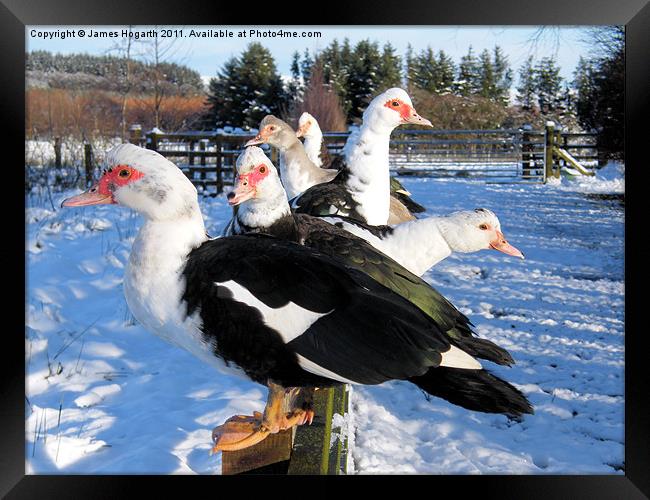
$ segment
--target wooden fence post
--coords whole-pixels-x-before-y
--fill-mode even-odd
[[[62,165],[61,148],[61,141],[60,137],[55,137],[54,142],[55,164],[55,168],[57,169],[61,169]]]
[[[194,151],[195,141],[189,141],[188,146],[189,149],[188,154],[188,163],[190,167],[194,166],[195,159],[195,155]]]
[[[200,158],[200,164],[202,168],[201,177],[201,179],[205,179],[205,174],[206,158],[205,153],[207,150],[208,139],[200,139],[199,142],[199,149],[202,154]]]
[[[545,143],[544,158],[545,164],[544,183],[546,183],[549,177],[553,176],[553,152],[554,134],[554,130],[555,124],[551,121],[547,121],[545,128]]]
[[[223,148],[221,138],[217,137],[215,141],[216,157],[216,173],[217,181],[216,190],[217,194],[223,193]]]
[[[337,475],[347,473],[347,429],[340,428],[334,420],[334,415],[338,414],[343,418],[348,411],[348,389],[345,384],[330,388],[322,388],[313,392],[313,408],[315,415],[312,425],[303,425],[287,431],[272,435],[256,445],[236,452],[222,452],[222,474],[267,473],[297,475]]]
[[[314,409],[316,416],[321,417],[317,423],[316,418],[311,426],[301,426],[297,428],[292,455],[289,465],[288,474],[293,475],[303,474],[320,475],[338,475],[347,473],[347,436],[343,436],[345,429],[339,429],[337,434],[333,419],[334,414],[340,414],[343,418],[348,411],[348,389],[345,384],[331,388],[317,390],[314,395]]]
[[[531,156],[530,151],[532,150],[532,146],[528,144],[531,140],[531,135],[529,134],[530,126],[524,125],[521,130],[521,139],[522,161],[522,177],[526,178],[530,176],[531,170],[531,164],[530,166]]]
[[[562,133],[561,128],[557,128],[555,132],[554,142],[553,146],[559,148],[562,140]],[[558,157],[554,165],[555,168],[554,173],[556,178],[560,178],[561,174],[561,167],[560,158]]]
[[[596,151],[598,167],[602,167],[606,165],[607,164],[607,160],[604,150],[603,152],[599,146],[599,139],[600,139],[598,134],[595,134],[596,139],[595,143],[595,147]]]
[[[138,146],[140,146],[142,141],[142,126],[139,124],[132,124],[129,129],[129,142]]]
[[[93,172],[92,151],[92,147],[90,143],[84,143],[84,160],[86,180],[86,186],[90,186],[93,181]]]
[[[155,151],[158,151],[158,144],[159,138],[157,133],[152,131],[152,132],[147,133],[146,138],[146,147],[147,149],[151,149]]]

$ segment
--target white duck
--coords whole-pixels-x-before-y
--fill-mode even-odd
[[[316,166],[323,168],[329,168],[332,160],[325,144],[323,141],[323,135],[319,123],[312,115],[307,112],[303,112],[299,118],[297,131],[295,136],[304,138],[303,146],[308,157]]]
[[[492,211],[484,208],[478,208],[474,210],[454,212],[444,216],[435,216],[406,222],[393,226],[370,226],[349,218],[339,217],[322,217],[328,222],[342,228],[366,240],[375,247],[401,264],[415,274],[421,276],[432,267],[455,252],[470,253],[486,249],[493,249],[515,257],[524,258],[523,254],[507,241],[502,231],[499,219]]]
[[[375,97],[363,114],[363,123],[356,138],[349,148],[350,153],[347,158],[347,166],[332,181],[312,187],[292,201],[292,206],[299,212],[318,216],[333,215],[344,215],[372,225],[385,225],[389,222],[391,200],[390,193],[389,158],[389,144],[391,132],[398,126],[406,123],[431,126],[431,122],[418,115],[407,93],[399,88],[392,88]]]

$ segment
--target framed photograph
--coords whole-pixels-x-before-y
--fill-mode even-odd
[[[350,475],[444,482],[453,488],[509,498],[647,498],[650,492],[646,357],[638,301],[644,294],[635,275],[642,231],[630,231],[629,204],[642,184],[641,142],[632,137],[646,123],[650,8],[644,1],[516,4],[512,1],[367,5],[275,6],[250,18],[250,6],[122,2],[100,5],[6,0],[2,6],[6,149],[25,154],[25,195],[7,215],[7,222],[24,209],[24,224],[16,223],[16,259],[24,264],[24,359],[16,342],[7,351],[2,388],[1,492],[11,498],[49,495],[114,497],[135,481],[154,482],[160,475]],[[632,183],[626,180],[626,165],[632,165]],[[18,339],[18,325],[4,337]]]

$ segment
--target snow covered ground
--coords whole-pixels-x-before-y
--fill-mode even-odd
[[[402,381],[353,389],[347,422],[351,441],[349,473],[513,474],[622,474],[624,466],[624,245],[623,166],[610,164],[593,179],[567,179],[547,185],[487,184],[479,181],[403,178],[403,183],[432,215],[479,207],[492,208],[500,218],[506,237],[527,256],[523,261],[491,251],[449,257],[424,276],[472,319],[479,334],[509,349],[516,361],[514,368],[487,366],[523,390],[537,411],[518,423],[501,416],[468,411],[437,399],[427,400],[416,387]],[[54,473],[220,473],[220,456],[209,456],[211,429],[233,414],[263,409],[265,388],[251,382],[222,375],[136,325],[128,312],[122,292],[122,275],[140,220],[133,212],[112,206],[52,210],[49,202],[32,198],[27,213],[27,322],[25,344],[27,389],[26,410],[26,473]],[[209,233],[218,235],[231,212],[222,196],[201,201]],[[66,196],[57,195],[55,206]]]

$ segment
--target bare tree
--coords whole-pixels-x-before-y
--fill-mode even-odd
[[[114,45],[109,51],[118,53],[119,57],[123,59],[124,70],[120,76],[119,91],[121,102],[121,117],[120,121],[121,135],[122,140],[126,141],[127,127],[126,119],[128,103],[128,98],[131,92],[133,86],[132,79],[132,59],[135,40],[131,37],[126,37]],[[132,31],[133,25],[128,25],[128,32]]]
[[[178,48],[177,42],[179,39],[171,37],[161,38],[161,31],[159,26],[154,26],[155,36],[145,42],[145,50],[143,56],[145,60],[150,66],[150,77],[153,88],[152,109],[154,117],[154,126],[159,128],[161,123],[161,112],[165,98],[169,92],[168,87],[169,87],[164,70],[163,63],[167,62],[176,52]]]
[[[624,49],[625,39],[625,27],[613,25],[611,26],[598,26],[587,29],[584,42],[591,46],[591,51],[594,57],[609,57],[613,56]]]
[[[324,131],[343,131],[347,130],[346,123],[346,116],[341,104],[339,97],[331,87],[324,82],[324,77],[321,63],[318,60],[313,66],[311,72],[309,82],[304,91],[302,101],[295,102],[289,114],[291,119],[296,123],[301,114],[306,111],[314,116],[318,121],[320,128]]]

